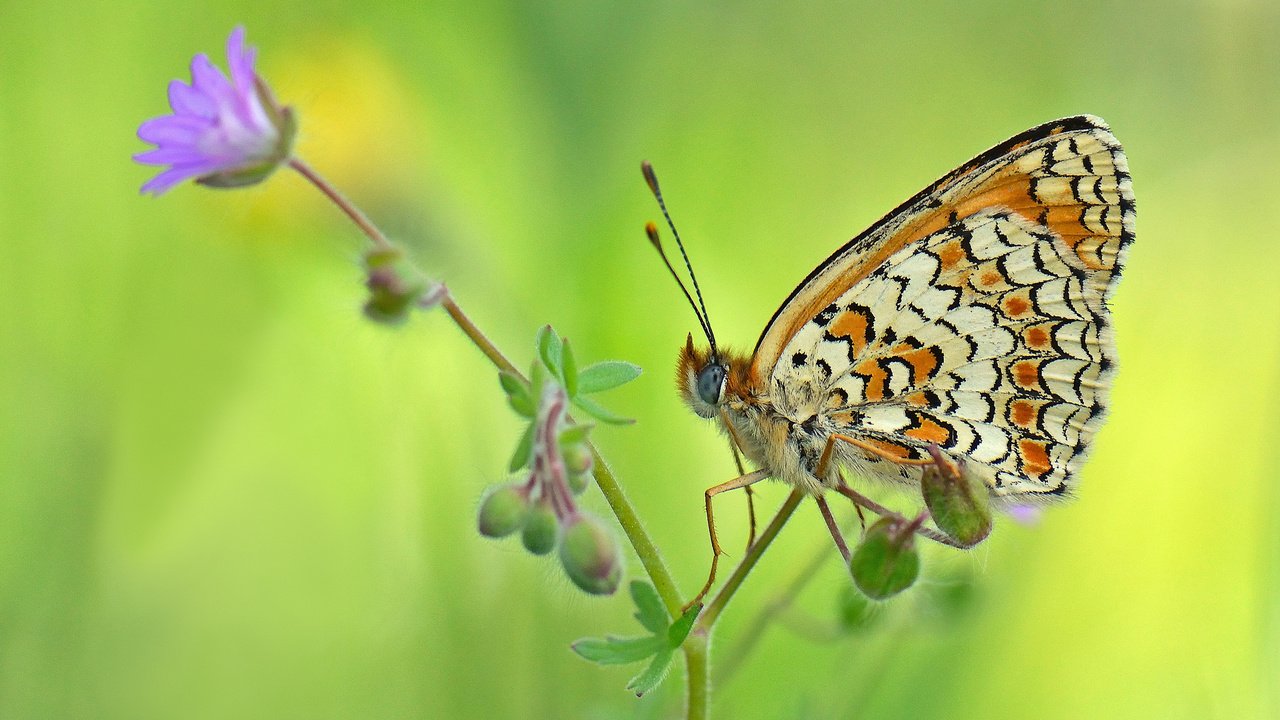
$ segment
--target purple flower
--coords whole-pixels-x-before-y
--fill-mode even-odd
[[[170,82],[168,96],[174,113],[143,122],[138,131],[140,139],[158,146],[152,150],[135,155],[133,159],[140,163],[169,167],[142,186],[141,192],[158,195],[189,178],[212,187],[237,187],[260,182],[288,159],[295,132],[295,122],[290,108],[279,106],[253,67],[256,50],[245,44],[243,27],[236,27],[227,40],[227,51],[230,80],[202,53],[193,58],[191,66],[192,83],[188,85],[178,80]]]

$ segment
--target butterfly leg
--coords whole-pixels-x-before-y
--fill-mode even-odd
[[[931,458],[918,460],[900,457],[884,450],[868,442],[844,434],[832,434],[828,438],[822,454],[819,460],[815,475],[819,478],[824,478],[830,462],[834,446],[837,441],[845,442],[883,459],[901,465],[923,466],[935,464],[935,460]]]
[[[748,486],[743,488],[746,496],[749,520],[749,534],[745,549],[749,550],[755,541],[756,535],[756,517],[754,507],[754,494],[752,489]],[[747,474],[743,465],[736,441],[732,441],[729,443],[736,467],[740,476]]]
[[[715,581],[719,555],[724,554],[719,543],[714,521],[712,500],[715,496],[724,492],[747,487],[763,479],[768,475],[765,471],[756,471],[707,489],[704,493],[706,514],[710,541],[713,554],[708,578],[702,588],[694,598],[682,608],[682,612],[701,602]]]
[[[815,500],[836,545],[847,565],[851,562],[851,554],[835,519],[825,499],[819,495],[815,495]]]
[[[928,449],[931,457],[927,459],[917,460],[899,457],[870,444],[852,437],[840,434],[832,434],[828,439],[818,464],[816,474],[819,478],[823,477],[829,464],[834,445],[838,441],[846,442],[888,461],[904,465],[920,466],[935,465],[951,472],[956,472],[954,464],[946,458],[936,446],[930,445]],[[857,492],[847,485],[842,477],[836,491],[852,500],[862,519],[861,508],[864,507],[882,516],[892,514],[891,511]],[[954,547],[963,548],[958,542],[925,526],[915,530],[918,534],[940,543]]]

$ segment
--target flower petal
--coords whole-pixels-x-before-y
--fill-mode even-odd
[[[212,120],[216,115],[216,105],[212,98],[179,80],[172,80],[169,86],[168,93],[170,105],[176,114],[185,115],[192,115]]]
[[[145,194],[149,193],[157,196],[178,184],[195,176],[190,170],[182,168],[173,168],[162,172],[150,180],[142,186],[140,192]]]
[[[187,115],[171,115],[151,119],[143,123],[138,130],[138,138],[157,145],[182,145],[193,146],[204,132],[208,131],[211,125],[207,120]]]
[[[191,147],[181,146],[163,147],[133,155],[133,159],[138,163],[159,165],[174,164],[191,164],[199,162],[212,162],[218,160],[207,153]]]
[[[255,83],[255,72],[253,67],[256,53],[255,48],[244,45],[245,31],[243,26],[238,26],[232,31],[227,43],[227,51],[228,65],[232,82],[239,94],[243,96],[253,90]]]
[[[234,97],[234,90],[222,71],[212,64],[207,55],[202,53],[195,56],[192,61],[191,68],[194,89],[206,95],[216,104],[220,106],[225,104]]]

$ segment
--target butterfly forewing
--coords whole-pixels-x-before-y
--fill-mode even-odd
[[[1068,490],[1104,412],[1115,355],[1104,302],[1122,266],[1124,248],[1132,239],[1133,204],[1125,157],[1102,121],[1082,116],[1045,125],[1013,138],[943,178],[837,252],[794,291],[763,333],[752,361],[751,377],[784,413],[820,413],[825,430],[856,436],[894,457],[921,458],[928,443],[935,443],[970,460],[1000,495],[1059,494]],[[870,474],[905,477],[907,470],[846,448],[845,461]]]

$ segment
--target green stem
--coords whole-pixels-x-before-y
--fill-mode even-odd
[[[678,589],[657,548],[646,532],[629,500],[599,451],[591,445],[594,458],[593,474],[597,484],[637,555],[649,578],[673,617],[679,617],[682,603]]]
[[[679,592],[655,545],[643,527],[634,509],[602,456],[592,447],[594,458],[594,477],[630,543],[639,557],[642,565],[671,613],[678,615],[681,604]],[[294,158],[288,164],[309,181],[345,213],[380,251],[394,248],[387,237],[352,203],[335,188],[301,160]],[[516,368],[461,309],[450,295],[446,294],[442,302],[446,311],[460,329],[493,364],[501,370],[523,377]]]
[[[380,250],[387,250],[392,249],[392,245],[385,235],[371,222],[367,216],[348,200],[331,184],[325,180],[308,165],[298,158],[290,158],[288,165],[298,172],[316,187],[349,217],[372,242]]]
[[[728,580],[708,606],[703,610],[695,626],[683,646],[686,662],[688,685],[686,716],[688,720],[706,720],[709,716],[709,698],[711,691],[709,668],[709,639],[711,631],[721,612],[788,520],[804,496],[803,492],[797,489],[792,491],[758,539],[751,546]]]
[[[706,720],[709,716],[709,703],[711,688],[709,678],[709,638],[706,633],[694,632],[689,635],[683,646],[686,662],[687,684],[687,720]]]
[[[795,488],[784,502],[770,523],[749,550],[716,596],[703,611],[696,626],[695,631],[709,632],[726,605],[787,521],[805,495],[803,491]]]
[[[764,632],[775,619],[793,604],[801,591],[815,577],[817,573],[831,558],[830,546],[822,543],[809,562],[773,600],[765,604],[752,621],[748,623],[733,652],[728,654],[725,663],[716,668],[715,677],[717,684],[722,684],[735,674],[763,636]]]

